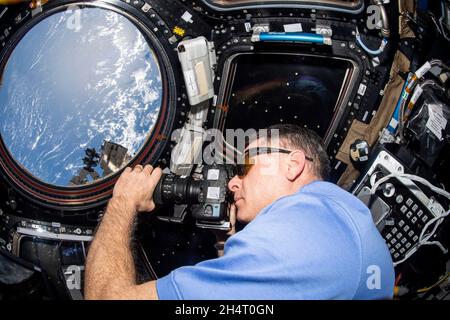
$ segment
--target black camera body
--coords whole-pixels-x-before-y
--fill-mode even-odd
[[[232,200],[232,196],[228,189],[228,183],[234,174],[233,166],[213,164],[203,166],[201,178],[197,180],[190,176],[179,176],[171,174],[164,174],[156,187],[153,198],[156,205],[171,204],[175,205],[174,217],[163,217],[159,216],[160,219],[173,222],[182,222],[187,214],[190,213],[192,217],[196,219],[196,225],[203,228],[229,230],[229,217],[228,212],[229,204]]]

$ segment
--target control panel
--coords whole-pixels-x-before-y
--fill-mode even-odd
[[[370,208],[374,222],[387,244],[395,264],[402,262],[411,256],[423,243],[426,234],[433,229],[428,226],[444,213],[443,207],[432,197],[427,196],[418,185],[410,179],[406,178],[404,166],[394,157],[386,151],[379,152],[369,169],[355,189],[353,193]]]

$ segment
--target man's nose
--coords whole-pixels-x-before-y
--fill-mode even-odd
[[[241,179],[236,175],[229,181],[228,186],[228,187],[231,192],[236,192],[241,186]]]

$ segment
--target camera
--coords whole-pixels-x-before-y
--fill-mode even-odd
[[[188,212],[196,221],[196,225],[201,228],[227,230],[230,228],[228,213],[229,204],[232,200],[232,196],[228,189],[228,183],[234,174],[234,167],[230,165],[223,165],[214,164],[203,166],[201,177],[197,179],[191,176],[182,176],[171,174],[163,174],[155,189],[153,198],[156,205],[174,204],[174,215],[170,217],[164,216],[158,216],[159,219],[172,222],[183,222]]]

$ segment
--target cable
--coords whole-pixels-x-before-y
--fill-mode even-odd
[[[436,233],[437,229],[444,219],[446,217],[450,214],[450,209],[448,211],[433,218],[426,224],[422,230],[418,240],[417,244],[415,245],[416,249],[423,245],[435,245],[439,247],[444,254],[448,254],[448,250],[438,241],[427,241]],[[442,189],[437,187],[432,184],[427,180],[421,177],[415,175],[402,173],[399,174],[395,173],[391,173],[380,179],[374,183],[370,191],[370,194],[373,195],[381,184],[392,178],[404,178],[408,179],[412,181],[416,181],[426,186],[436,193],[450,200],[450,193]],[[395,266],[405,261],[414,254],[416,250],[410,250],[408,253],[402,260],[394,262],[394,266]],[[387,216],[388,212],[385,212],[382,216],[376,223],[377,226]],[[425,233],[433,223],[434,225],[432,230],[429,234],[425,235]]]
[[[215,154],[215,155],[223,157],[222,158],[222,160],[225,159],[225,163],[235,163],[234,158],[234,153],[237,153],[238,157],[242,155],[242,152],[236,148],[228,142],[224,138],[222,134],[218,135],[214,135],[215,139],[214,143],[217,145],[220,143],[220,144],[224,144],[227,146],[224,148],[214,148]],[[221,152],[217,150],[222,150],[226,152]],[[232,155],[228,155],[231,151]]]
[[[413,93],[409,102],[406,109],[407,115],[409,115],[413,109],[415,104],[418,100],[422,94],[424,92],[425,88],[430,87],[440,91],[445,92],[445,89],[441,86],[435,81],[431,79],[427,79],[417,85],[413,92]]]
[[[448,251],[440,242],[436,241],[428,241],[435,233],[438,227],[442,222],[444,218],[448,216],[450,212],[450,210],[445,213],[430,220],[424,227],[419,237],[418,243],[421,245],[435,245],[439,247],[444,254],[448,254]],[[424,237],[425,232],[429,227],[429,226],[433,224],[435,221],[436,223],[433,229],[428,235],[425,240]]]
[[[425,179],[419,176],[414,175],[410,174],[401,173],[399,174],[395,173],[391,173],[375,182],[370,191],[371,194],[374,194],[376,190],[381,184],[394,177],[397,178],[405,178],[410,180],[419,182],[423,184],[429,188],[436,193],[441,195],[445,197],[450,200],[450,193],[442,189],[435,186]]]
[[[364,44],[362,40],[357,26],[356,29],[356,40],[359,45],[370,55],[377,56],[383,52],[385,48],[388,43],[388,39],[390,36],[390,32],[389,21],[386,10],[384,6],[384,2],[381,0],[376,0],[372,2],[379,7],[382,21],[381,34],[383,37],[379,48],[375,50],[370,49]]]
[[[374,56],[376,56],[382,53],[388,43],[387,37],[382,39],[379,49],[373,50],[369,48],[363,43],[359,32],[358,27],[356,27],[356,40],[359,45],[363,48],[363,50],[370,54]]]
[[[84,241],[81,241],[82,248],[83,252],[84,259],[85,261],[87,257],[85,248]]]
[[[373,3],[378,6],[380,10],[381,20],[382,21],[381,34],[384,36],[382,37],[389,38],[390,36],[390,30],[389,21],[388,17],[387,12],[384,6],[384,1],[382,0],[374,0]]]
[[[417,293],[424,293],[430,290],[439,285],[445,281],[447,280],[450,275],[450,272],[448,272],[440,278],[437,282],[432,285],[428,287],[427,287],[417,290]]]
[[[223,135],[222,138],[223,140],[221,141],[226,142],[224,143],[234,151],[238,153],[240,155],[242,155],[242,152],[227,142],[226,139],[223,139]]]
[[[403,128],[408,116],[411,111],[408,107],[407,102],[410,95],[413,92],[418,81],[420,79],[434,67],[438,67],[445,70],[450,71],[450,68],[440,60],[436,59],[425,62],[411,77],[409,77],[401,93],[396,109],[398,108],[399,113],[398,114],[399,118],[397,131],[400,141],[404,141]]]

